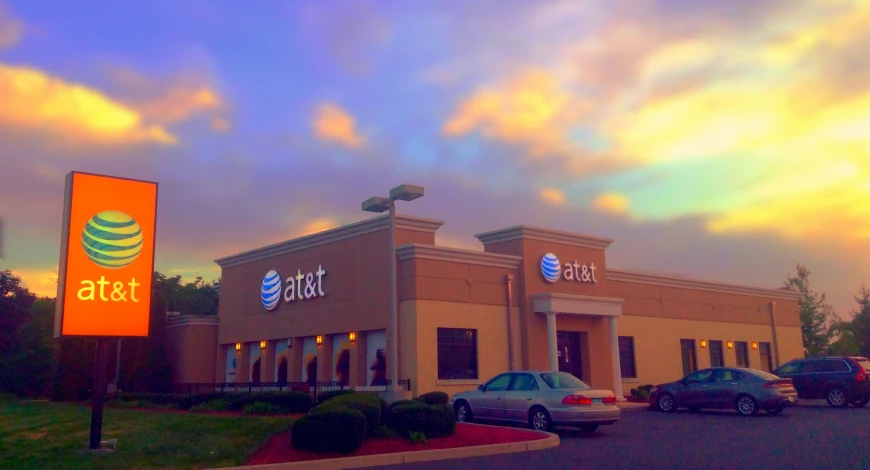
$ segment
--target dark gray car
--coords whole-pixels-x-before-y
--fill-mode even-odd
[[[797,404],[798,396],[791,379],[784,379],[777,376],[760,370],[745,368],[710,368],[697,371],[682,379],[677,381],[652,387],[650,395],[650,406],[661,411],[672,412],[679,408],[687,408],[693,411],[703,409],[735,409],[741,415],[755,415],[761,408],[772,414],[778,414],[787,406]]]

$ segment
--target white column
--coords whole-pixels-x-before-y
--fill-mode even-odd
[[[548,341],[549,359],[549,366],[550,370],[557,371],[559,368],[558,364],[557,347],[556,312],[546,312],[547,320]]]
[[[613,316],[609,316],[609,323],[611,339],[611,345],[613,365],[613,391],[618,401],[625,401],[622,389],[621,367],[620,362],[617,323],[617,317]]]

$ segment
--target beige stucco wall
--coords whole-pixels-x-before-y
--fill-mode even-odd
[[[400,366],[401,376],[411,378],[414,396],[439,389],[451,395],[460,391],[469,390],[498,374],[509,370],[507,320],[506,306],[474,304],[425,300],[410,300],[401,303],[400,345],[402,362]],[[438,327],[476,329],[478,345],[478,380],[438,381],[437,332]],[[515,356],[519,357],[521,343],[518,332],[519,318],[519,308],[514,308],[512,312]]]
[[[696,343],[696,354],[698,368],[710,367],[709,348],[701,348],[700,340],[721,340],[723,344],[724,361],[726,366],[736,366],[736,349],[727,349],[726,341],[747,341],[749,348],[749,367],[760,369],[761,362],[759,351],[751,348],[751,342],[773,342],[771,326],[705,321],[623,315],[617,322],[619,336],[634,336],[635,358],[638,380],[623,380],[624,393],[628,395],[631,388],[646,384],[655,384],[673,381],[683,377],[682,355],[680,345],[680,339],[694,339]],[[800,327],[777,327],[777,336],[779,348],[780,364],[803,355],[803,350]]]
[[[173,383],[206,383],[213,382],[216,368],[217,357],[214,353],[217,346],[218,326],[214,317],[198,320],[192,317],[188,317],[169,321],[166,330],[166,348],[170,366]]]

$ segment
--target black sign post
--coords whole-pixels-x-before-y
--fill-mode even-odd
[[[107,389],[106,376],[108,348],[108,338],[100,337],[96,340],[97,348],[95,366],[93,377],[92,400],[92,408],[90,432],[89,449],[93,451],[101,449],[102,422],[104,403]]]

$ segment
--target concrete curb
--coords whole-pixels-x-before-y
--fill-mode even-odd
[[[629,402],[617,402],[616,406],[622,411],[632,411],[636,410],[647,409],[650,407],[649,403]]]
[[[363,468],[376,466],[399,465],[407,463],[454,459],[472,457],[535,451],[557,447],[561,444],[558,435],[545,432],[528,430],[532,432],[547,435],[544,439],[521,442],[463,447],[446,449],[401,452],[363,456],[293,462],[232,467],[227,467],[219,470],[325,470]],[[494,426],[468,423],[472,426],[491,427],[498,427]]]

